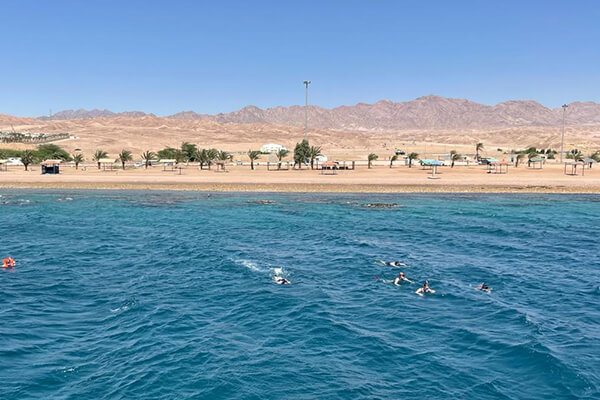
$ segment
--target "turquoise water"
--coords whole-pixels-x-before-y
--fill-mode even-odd
[[[1,199],[2,257],[12,255],[19,265],[13,270],[0,270],[0,399],[360,399],[387,398],[484,399],[600,399],[600,196],[504,195],[398,195],[226,194],[139,192],[4,192]],[[421,283],[427,278],[437,293],[421,297],[414,294],[419,284],[396,286],[381,281],[394,278],[398,269],[374,263],[377,259],[404,260],[406,276]],[[288,287],[273,284],[274,271],[293,282]],[[370,202],[397,203],[397,207],[378,209],[363,207]],[[483,281],[493,288],[491,295],[474,289]],[[275,204],[256,204],[266,198]]]

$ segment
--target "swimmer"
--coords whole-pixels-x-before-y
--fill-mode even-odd
[[[402,262],[397,260],[395,261],[391,261],[377,260],[376,263],[381,263],[381,264],[390,266],[395,267],[399,267],[406,266],[406,264]]]
[[[484,291],[488,293],[491,293],[491,288],[484,282],[485,283],[482,283],[475,289],[479,290]]]
[[[406,266],[406,264],[399,261],[390,261],[392,262],[388,262],[387,264],[393,267],[399,267]]]
[[[414,282],[405,277],[405,274],[402,272],[401,271],[397,277],[396,277],[394,281],[394,285],[399,286],[400,286],[400,283],[404,281],[407,282],[412,283]]]
[[[277,275],[274,279],[275,283],[281,285],[288,285],[292,283],[288,280],[282,277],[277,277]]]
[[[15,266],[15,262],[14,258],[10,257],[3,259],[3,267],[6,268],[12,268]]]
[[[423,294],[430,293],[435,293],[435,290],[434,290],[430,288],[428,280],[426,280],[421,288],[417,289],[415,293],[421,296],[423,296]]]

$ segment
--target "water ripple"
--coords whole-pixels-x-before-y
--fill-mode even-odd
[[[600,398],[600,309],[600,255],[593,227],[600,225],[600,196],[504,195],[381,195],[223,194],[148,192],[60,192],[15,191],[2,193],[3,252],[18,259],[17,269],[0,271],[0,318],[2,399],[44,398],[63,399],[98,399],[285,398],[296,399],[417,398],[495,399]],[[413,292],[427,278],[437,294],[420,298]],[[388,283],[401,271],[419,283],[396,286]],[[362,206],[368,203],[397,203],[400,207],[372,210]],[[288,287],[273,284],[272,275],[284,275],[293,281]],[[402,260],[408,266],[393,269],[375,260]],[[489,295],[474,288],[485,281],[494,289]]]

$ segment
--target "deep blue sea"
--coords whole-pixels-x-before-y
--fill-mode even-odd
[[[600,195],[364,195],[83,191],[68,192],[2,191],[0,201],[0,257],[13,256],[18,264],[13,270],[0,270],[0,399],[424,399],[600,399]],[[401,270],[416,283],[399,286],[387,283]],[[426,278],[436,293],[421,297],[413,293]],[[383,265],[376,260],[400,260],[408,265],[400,269]],[[364,206],[373,202],[396,203],[396,207],[380,209]],[[275,285],[273,275],[287,276],[292,285]],[[493,289],[489,294],[475,289],[483,281]]]

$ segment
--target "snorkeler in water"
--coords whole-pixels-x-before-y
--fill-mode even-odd
[[[491,291],[491,288],[484,282],[477,286],[478,291],[479,290],[484,291],[488,293],[492,292]]]
[[[412,283],[414,282],[410,280],[405,276],[404,272],[400,272],[398,276],[396,277],[394,281],[394,285],[399,286],[401,282],[407,282]]]
[[[430,288],[428,280],[427,279],[424,283],[424,285],[418,289],[417,289],[415,293],[421,296],[424,294],[429,293],[435,293],[435,290],[434,290]]]
[[[291,282],[285,278],[281,277],[274,277],[274,280],[276,284],[283,285],[287,285],[291,284]]]
[[[393,261],[386,263],[389,265],[393,267],[397,267],[406,266],[406,264],[402,262],[395,260],[397,261]]]

